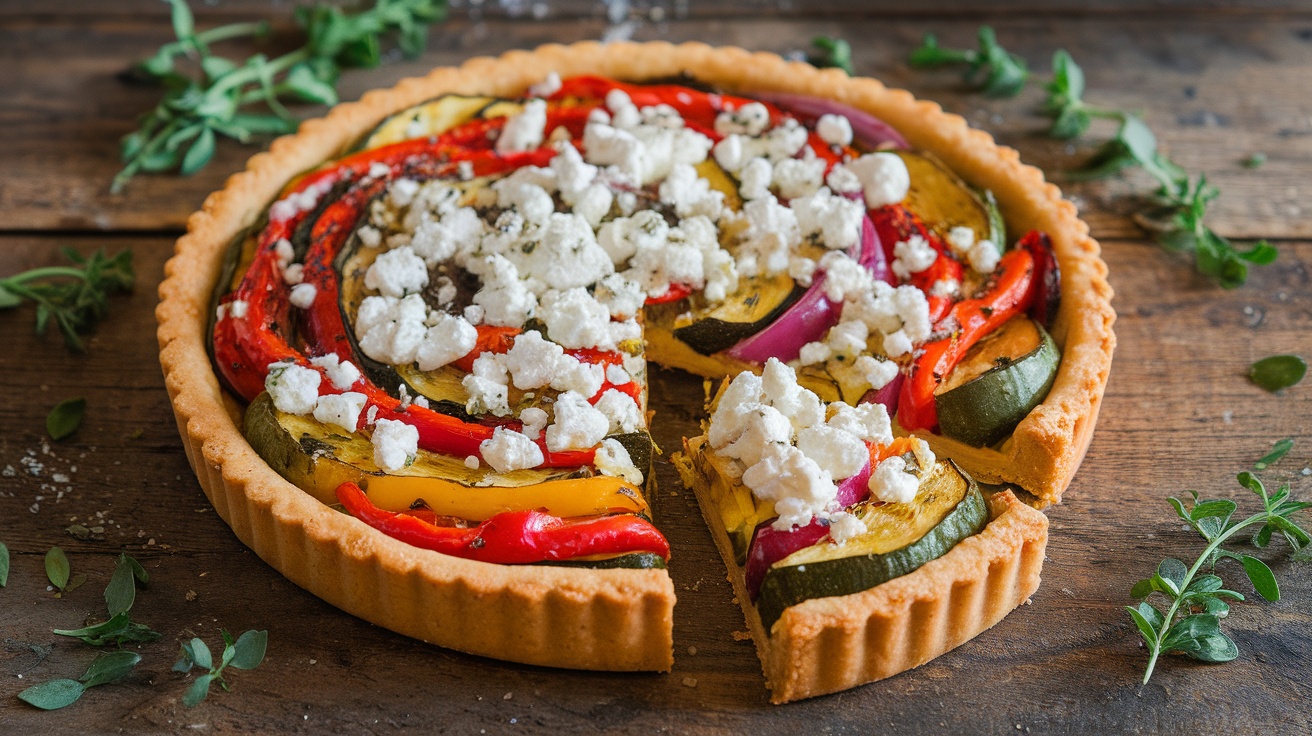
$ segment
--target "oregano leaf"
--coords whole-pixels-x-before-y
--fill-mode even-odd
[[[86,407],[86,398],[76,397],[59,402],[49,413],[46,420],[47,431],[51,438],[57,441],[62,440],[73,434],[80,426],[84,418]]]
[[[66,679],[56,679],[34,685],[20,692],[18,698],[31,705],[43,710],[57,710],[68,706],[77,701],[86,690],[86,686],[76,680]]]
[[[1261,559],[1247,555],[1243,555],[1239,558],[1245,571],[1258,594],[1268,601],[1278,601],[1280,597],[1279,587],[1272,571]]]
[[[52,585],[57,589],[63,590],[69,581],[70,565],[67,557],[62,548],[55,546],[50,549],[45,556],[44,563],[47,576]]]

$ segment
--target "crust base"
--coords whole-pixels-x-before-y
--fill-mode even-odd
[[[685,453],[672,458],[687,486],[693,489],[724,562],[757,650],[773,703],[779,704],[835,692],[880,680],[924,664],[992,627],[1037,591],[1047,542],[1047,517],[1019,501],[1009,490],[994,495],[988,500],[991,519],[983,531],[961,542],[945,555],[926,564],[911,573],[865,591],[844,596],[811,599],[787,608],[768,634],[747,592],[742,568],[736,565],[732,545],[722,523],[712,517],[713,505],[706,480],[716,471],[703,459],[704,437],[685,441]]]
[[[934,105],[878,83],[766,54],[694,43],[599,44],[590,42],[470,60],[458,68],[442,68],[334,108],[326,118],[305,121],[297,134],[278,139],[194,213],[165,270],[157,312],[162,368],[186,452],[208,497],[244,543],[299,585],[345,610],[393,630],[454,649],[525,663],[604,670],[668,670],[672,662],[673,585],[665,572],[500,566],[462,560],[411,548],[326,507],[282,479],[259,458],[244,439],[205,354],[208,305],[226,242],[252,223],[290,178],[338,155],[390,114],[445,93],[515,96],[553,70],[562,75],[597,74],[637,81],[687,73],[730,89],[789,92],[828,97],[873,113],[904,133],[912,145],[930,150],[971,183],[994,190],[1008,220],[1021,228],[1041,228],[1052,236],[1065,283],[1062,307],[1052,333],[1065,355],[1049,398],[1026,418],[999,452],[982,449],[976,462],[968,454],[946,451],[981,479],[1018,483],[1045,504],[1058,502],[1087,448],[1115,346],[1110,290],[1097,245],[1069,202],[1033,168],[1021,165],[1017,154]],[[827,692],[917,664],[963,640],[955,615],[917,611],[916,621],[944,621],[946,634],[907,628],[906,650],[894,664],[876,664],[846,648],[864,629],[838,619],[815,644],[803,644],[806,630],[789,627],[773,646],[798,653],[762,657],[779,701]],[[1031,591],[1038,578],[1031,552],[997,568],[1016,570],[1014,591]],[[850,666],[832,665],[824,675],[807,647]],[[799,674],[782,676],[783,661]]]

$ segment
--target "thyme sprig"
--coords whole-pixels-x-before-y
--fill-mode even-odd
[[[128,79],[156,84],[166,89],[161,102],[141,119],[140,128],[122,139],[121,150],[124,167],[114,178],[110,191],[117,193],[138,173],[178,170],[185,176],[197,172],[212,159],[219,135],[245,143],[256,137],[292,132],[298,121],[284,103],[295,102],[334,104],[338,101],[336,84],[342,68],[378,66],[382,58],[383,36],[394,34],[403,53],[416,57],[425,48],[428,24],[445,18],[445,0],[377,0],[371,9],[349,14],[334,6],[322,4],[297,9],[296,17],[307,38],[304,46],[272,59],[257,53],[241,63],[212,53],[211,43],[246,36],[263,37],[270,30],[266,22],[232,24],[198,32],[187,0],[164,0],[171,5],[175,41],[165,44],[152,56],[134,65],[127,74]],[[195,62],[189,66],[178,64],[183,60]]]
[[[0,310],[11,309],[30,301],[36,305],[36,331],[43,334],[52,320],[57,324],[69,348],[82,353],[84,346],[79,335],[88,331],[108,313],[108,295],[131,290],[135,279],[131,251],[125,250],[111,257],[107,257],[103,249],[85,257],[69,247],[60,250],[70,265],[39,267],[0,279]]]

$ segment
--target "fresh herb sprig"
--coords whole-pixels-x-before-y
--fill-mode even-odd
[[[108,313],[108,295],[131,290],[135,280],[131,251],[124,250],[109,258],[103,249],[85,257],[69,247],[60,250],[70,265],[39,267],[0,279],[0,310],[15,308],[29,301],[36,305],[36,332],[44,334],[52,318],[63,334],[66,344],[70,349],[81,352],[85,349],[80,334],[87,332]]]
[[[161,635],[146,625],[132,621],[129,613],[135,601],[137,583],[145,584],[149,582],[149,575],[139,562],[125,554],[121,554],[104,595],[110,618],[104,622],[73,630],[55,629],[54,634],[78,639],[92,646],[118,645],[150,642],[159,639]]]
[[[211,160],[219,135],[245,143],[255,137],[292,132],[298,122],[285,102],[337,103],[336,83],[342,68],[378,66],[382,57],[382,36],[396,33],[399,48],[408,56],[416,56],[425,48],[428,24],[445,18],[445,0],[377,0],[373,8],[352,14],[327,4],[297,9],[296,18],[306,35],[306,45],[275,58],[257,54],[240,63],[213,53],[209,45],[224,39],[267,34],[267,23],[235,24],[198,32],[186,0],[165,0],[171,5],[173,30],[178,39],[160,48],[153,56],[134,65],[128,77],[161,85],[166,90],[159,104],[142,118],[140,128],[122,139],[123,169],[115,176],[110,191],[119,193],[136,173],[178,170],[185,176],[197,172]],[[180,58],[193,60],[195,71],[177,64]]]
[[[1150,658],[1142,681],[1147,684],[1161,655],[1174,652],[1205,662],[1226,662],[1238,657],[1238,646],[1219,628],[1219,622],[1229,614],[1229,601],[1244,601],[1244,595],[1224,588],[1223,580],[1215,574],[1200,574],[1205,566],[1213,570],[1221,559],[1238,561],[1258,594],[1269,602],[1280,599],[1279,585],[1269,566],[1257,557],[1225,549],[1222,545],[1245,529],[1257,527],[1251,544],[1264,549],[1278,532],[1290,545],[1293,560],[1311,560],[1312,535],[1292,519],[1295,513],[1311,507],[1312,502],[1290,500],[1290,485],[1284,484],[1274,493],[1268,493],[1261,480],[1246,470],[1238,475],[1239,483],[1262,500],[1262,511],[1238,522],[1232,519],[1238,504],[1228,499],[1200,500],[1196,492],[1190,491],[1193,500],[1189,505],[1174,497],[1169,499],[1178,516],[1209,542],[1192,566],[1172,557],[1161,561],[1154,575],[1134,585],[1130,595],[1144,600],[1136,606],[1126,607],[1148,648]],[[1155,595],[1169,602],[1165,611],[1149,601]]]
[[[984,25],[978,31],[978,49],[951,49],[940,46],[935,35],[928,33],[924,35],[921,46],[911,53],[910,62],[915,67],[934,67],[955,64],[965,65],[964,78],[968,83],[978,86],[982,93],[991,97],[1013,97],[1023,89],[1030,74],[1025,60],[1017,55],[1009,52],[998,43],[993,28]]]
[[[226,691],[230,690],[223,671],[229,666],[244,670],[255,669],[263,660],[267,646],[268,631],[248,630],[235,640],[228,631],[221,630],[225,645],[217,665],[208,646],[200,637],[181,644],[181,657],[172,670],[187,674],[194,666],[207,671],[196,678],[183,697],[183,704],[190,708],[203,701],[207,696],[212,683],[216,682]]]
[[[63,708],[76,702],[89,688],[112,683],[125,677],[141,660],[141,656],[134,652],[119,650],[99,654],[79,680],[63,679],[50,680],[27,688],[18,694],[19,699],[43,710],[53,710]]]
[[[852,52],[850,44],[844,39],[830,37],[822,35],[814,38],[812,42],[813,52],[808,55],[808,61],[814,66],[821,68],[837,68],[846,72],[849,76],[855,74],[851,56]]]
[[[0,542],[0,588],[6,587],[10,569],[10,553],[8,547],[2,542]]]
[[[1084,102],[1085,78],[1082,70],[1067,51],[1058,49],[1053,58],[1053,75],[1047,84],[1043,112],[1053,120],[1047,134],[1058,139],[1074,139],[1086,134],[1096,118],[1120,121],[1115,136],[1103,144],[1082,169],[1067,174],[1072,179],[1091,179],[1112,176],[1131,168],[1141,168],[1158,182],[1151,209],[1134,217],[1140,225],[1154,233],[1161,246],[1172,251],[1192,253],[1198,271],[1216,280],[1223,288],[1235,288],[1245,283],[1249,264],[1268,265],[1278,257],[1277,249],[1264,239],[1242,249],[1204,224],[1207,209],[1220,193],[1203,175],[1194,176],[1159,152],[1155,135],[1139,116],[1129,112],[1098,107]],[[947,49],[939,46],[933,34],[926,34],[922,46],[913,51],[909,59],[912,66],[936,66],[946,64],[966,64],[966,80],[982,84],[981,91],[988,96],[1013,96],[1021,91],[1030,75],[1023,59],[999,46],[992,29],[986,25],[979,30],[979,50]]]

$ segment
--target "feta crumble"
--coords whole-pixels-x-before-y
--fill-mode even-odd
[[[385,472],[395,472],[413,463],[417,456],[419,433],[417,428],[399,420],[378,419],[374,425],[372,437],[375,464]]]
[[[480,452],[482,459],[498,472],[502,473],[536,467],[542,464],[544,457],[540,447],[528,436],[503,427],[496,427],[491,438],[480,443]]]
[[[348,432],[354,433],[358,427],[360,416],[368,399],[363,393],[355,392],[345,392],[340,394],[330,394],[319,397],[313,411],[314,418],[320,422],[340,426]]]
[[[322,378],[318,371],[292,363],[278,362],[269,365],[265,381],[265,387],[278,410],[289,414],[304,415],[312,412],[319,396],[319,388]]]

